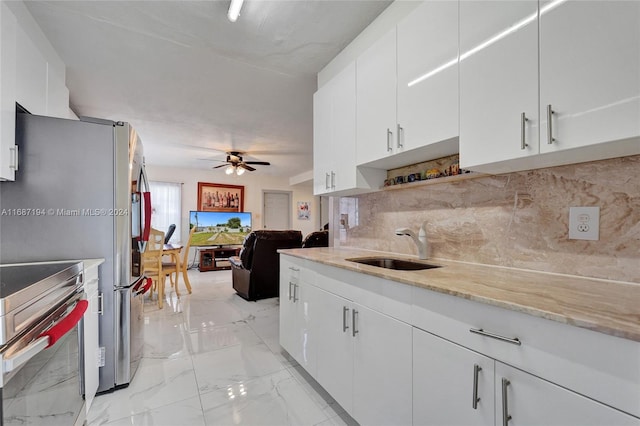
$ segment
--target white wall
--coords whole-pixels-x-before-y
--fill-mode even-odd
[[[292,191],[292,229],[300,230],[304,236],[320,228],[319,202],[317,197],[313,197],[312,184],[289,185],[289,178],[279,178],[262,175],[259,170],[252,172],[248,172],[241,176],[227,176],[222,169],[218,171],[195,169],[176,168],[147,165],[148,180],[182,183],[182,211],[181,236],[188,236],[188,230],[189,210],[196,210],[197,202],[197,192],[198,182],[214,183],[244,186],[244,210],[252,213],[253,227],[260,230],[263,226],[263,209],[262,190]],[[305,201],[310,203],[311,209],[310,220],[297,220],[297,201]]]

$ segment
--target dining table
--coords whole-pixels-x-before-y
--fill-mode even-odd
[[[177,295],[179,296],[178,285],[178,278],[181,273],[184,281],[189,294],[193,293],[191,287],[188,277],[187,272],[187,265],[182,265],[180,258],[180,253],[184,245],[178,244],[164,244],[162,252],[163,256],[167,255],[171,257],[172,261],[176,266],[176,273],[175,290]]]

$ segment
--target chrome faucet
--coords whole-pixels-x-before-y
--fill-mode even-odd
[[[427,222],[423,222],[417,236],[411,229],[407,228],[400,228],[395,230],[395,234],[400,236],[405,235],[410,236],[418,247],[418,255],[419,259],[427,259],[427,252],[428,246],[426,232],[425,227]]]

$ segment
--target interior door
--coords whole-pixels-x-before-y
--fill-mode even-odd
[[[263,210],[264,214],[263,225],[263,229],[278,230],[284,230],[291,229],[291,192],[273,191],[263,191]]]

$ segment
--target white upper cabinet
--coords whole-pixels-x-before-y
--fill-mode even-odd
[[[489,2],[460,1],[460,164],[462,168],[491,173],[501,173],[597,160],[640,153],[640,19],[640,1],[570,1],[547,1]]]
[[[0,180],[14,181],[18,163],[18,149],[15,143],[15,98],[16,70],[15,66],[16,56],[16,36],[17,26],[16,19],[3,1],[0,5]]]
[[[365,164],[393,154],[398,148],[396,133],[397,126],[396,117],[396,32],[395,28],[378,40],[357,59],[357,165]]]
[[[314,194],[346,195],[380,188],[383,184],[386,175],[385,171],[356,167],[356,64],[353,62],[322,87],[314,95]]]
[[[550,152],[640,136],[640,2],[636,1],[567,1],[553,7],[556,2],[540,1],[540,82],[541,152]],[[548,112],[549,104],[553,112],[551,122],[551,136],[554,140],[549,142]],[[635,142],[640,148],[640,141]]]
[[[19,104],[28,110],[31,114],[43,115],[47,115],[47,62],[44,56],[39,50],[22,28],[18,27],[17,38],[17,54],[16,67],[18,71],[16,81],[16,99]]]
[[[329,83],[314,93],[313,102],[313,138],[314,136],[313,149],[314,179],[314,195],[329,193],[330,187],[331,155],[332,145],[331,134],[331,98]]]
[[[460,141],[460,167],[467,169],[476,169],[492,172],[491,168],[486,169],[479,166],[538,154],[538,59],[537,1],[526,0],[509,2],[499,1],[460,1]]]
[[[458,3],[454,1],[426,1],[397,25],[397,136],[401,149],[409,150],[458,137]],[[441,148],[433,155],[442,156],[458,153],[457,139]]]

